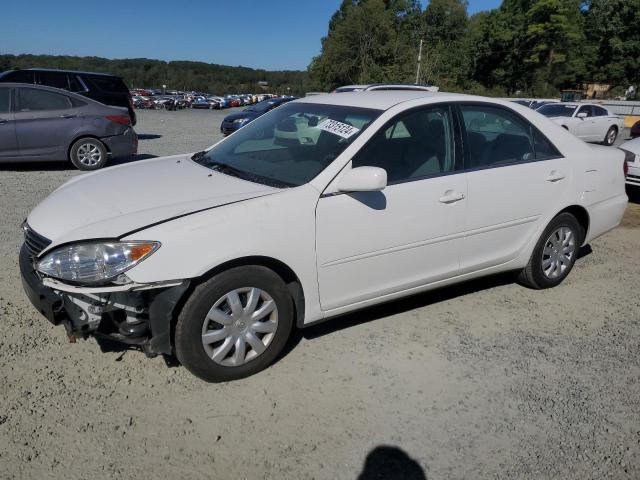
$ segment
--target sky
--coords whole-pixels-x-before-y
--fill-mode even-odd
[[[147,58],[165,60],[191,60],[235,66],[239,65],[270,70],[305,70],[312,58],[320,52],[321,38],[326,35],[330,17],[339,7],[341,0],[185,0],[179,1],[157,0],[60,0],[2,0],[0,54],[40,54],[94,56],[110,58]],[[469,0],[469,14],[498,7],[502,0]]]

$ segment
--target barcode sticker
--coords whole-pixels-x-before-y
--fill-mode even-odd
[[[318,128],[327,132],[332,133],[346,139],[350,137],[359,132],[359,129],[347,124],[334,120],[328,118],[318,124]]]

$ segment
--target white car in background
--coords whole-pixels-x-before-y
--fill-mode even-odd
[[[640,187],[640,136],[638,138],[628,141],[620,145],[619,148],[625,152],[628,171],[626,178],[626,184],[633,186]]]
[[[552,103],[539,107],[537,111],[549,118],[581,139],[588,142],[601,142],[608,146],[613,145],[618,135],[624,128],[624,123],[623,119],[613,114],[600,105],[583,103]]]
[[[64,324],[70,337],[104,336],[141,347],[147,354],[173,354],[194,374],[210,382],[243,378],[269,366],[283,349],[294,326],[300,328],[362,308],[431,289],[504,271],[517,271],[520,283],[538,289],[558,286],[570,272],[583,245],[619,225],[627,204],[622,150],[586,144],[533,110],[512,103],[480,97],[418,91],[374,91],[312,96],[287,103],[262,116],[205,151],[130,163],[71,179],[35,208],[24,223],[25,241],[19,257],[24,289],[37,310],[55,324]]]

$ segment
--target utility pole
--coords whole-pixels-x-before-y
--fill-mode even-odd
[[[419,83],[420,72],[421,62],[423,39],[420,39],[419,49],[417,62],[417,66],[416,79],[415,84]]]

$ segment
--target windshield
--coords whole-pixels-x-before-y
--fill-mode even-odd
[[[251,106],[246,108],[245,110],[259,113],[263,113],[269,110],[270,107],[276,103],[276,102],[272,100],[267,100],[269,101],[263,101]]]
[[[571,117],[576,109],[576,105],[556,104],[548,104],[541,107],[536,111],[548,117]]]
[[[251,181],[281,188],[297,186],[307,183],[324,169],[383,112],[377,110],[331,105],[298,103],[294,102],[285,104],[256,119],[208,151],[195,154],[192,159],[202,165],[221,172]]]

